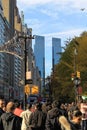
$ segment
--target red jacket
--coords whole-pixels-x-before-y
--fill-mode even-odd
[[[20,117],[20,114],[25,110],[20,109],[22,108],[17,108],[14,110],[14,114]]]

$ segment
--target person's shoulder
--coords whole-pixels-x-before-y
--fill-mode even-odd
[[[23,117],[25,113],[25,111],[23,111],[20,113],[20,117]]]
[[[0,118],[4,118],[6,115],[5,111],[4,113],[0,113]]]
[[[22,121],[22,117],[20,117],[14,114],[16,120]]]
[[[4,113],[6,112],[4,110],[0,108],[0,115]]]

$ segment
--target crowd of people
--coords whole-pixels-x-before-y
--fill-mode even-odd
[[[21,108],[21,105],[19,101],[17,100],[13,101],[9,101],[7,104],[4,99],[0,99],[0,130],[87,130],[87,106],[86,102],[81,101],[83,102],[77,103],[77,104],[73,102],[71,103],[60,103],[60,102],[56,100],[52,101],[48,100],[44,103],[42,104],[41,102],[37,102],[33,104],[27,104],[27,106],[26,110],[23,110],[23,108]]]

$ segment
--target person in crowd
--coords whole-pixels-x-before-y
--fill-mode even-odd
[[[3,110],[4,106],[4,102],[5,104],[4,99],[0,98],[0,117],[5,111]]]
[[[8,102],[8,104],[6,106],[6,112],[1,115],[0,120],[0,130],[21,130],[21,128],[22,118],[15,115],[13,113],[15,109],[15,105],[14,102]]]
[[[66,120],[68,119],[63,116],[62,115],[59,119],[59,121],[61,125],[61,129],[64,130],[84,130],[82,129],[81,128],[82,114],[80,110],[75,110],[77,111],[73,111],[73,113],[72,120]]]
[[[82,113],[82,130],[87,130],[87,105],[86,101],[82,101],[80,105],[80,110]]]
[[[21,105],[19,101],[17,100],[13,103],[15,103],[15,107],[14,114],[20,117],[20,114],[25,110],[21,109]]]
[[[70,106],[69,104],[68,115],[69,120],[72,120],[73,116],[73,111],[78,110],[80,110],[78,106],[78,105],[73,102],[72,102]]]
[[[35,110],[35,103],[33,103],[32,106],[31,112],[34,112]]]
[[[40,103],[36,103],[35,107],[35,111],[31,113],[29,120],[29,127],[30,129],[28,130],[32,129],[30,130],[45,130],[45,127],[46,115],[42,110],[42,104]]]
[[[22,121],[21,130],[27,130],[29,127],[29,118],[32,112],[31,113],[32,108],[32,104],[27,104],[27,110],[23,111],[20,115],[21,118],[22,116]]]
[[[52,109],[48,111],[45,125],[46,129],[47,130],[61,130],[61,127],[59,123],[58,124],[58,119],[62,114],[60,110],[59,109],[59,102],[55,100],[56,101],[53,101],[52,105]]]
[[[48,111],[52,109],[52,105],[50,101],[49,102],[43,103],[42,106],[42,111],[46,113],[46,115]]]
[[[71,121],[69,121],[71,126],[71,130],[81,130],[81,126],[82,116],[82,112],[80,110],[77,110],[73,111],[73,116]],[[82,130],[83,130],[83,129],[82,128]]]
[[[62,103],[60,107],[60,108],[62,115],[64,115],[68,120],[68,112],[66,107],[65,104]]]
[[[6,101],[4,99],[3,104],[3,111],[6,112]]]

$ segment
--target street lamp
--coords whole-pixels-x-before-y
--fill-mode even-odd
[[[81,82],[81,80],[77,77],[75,77],[73,83],[74,81],[75,89],[75,99],[77,103],[77,100],[76,100],[78,96],[78,88]]]
[[[73,82],[75,86],[75,100],[78,96],[78,91],[77,91],[79,86],[81,82],[80,76],[80,72],[78,70],[78,48],[77,48],[79,44],[75,39],[74,42],[74,48],[75,46],[74,51],[74,72],[75,76]]]
[[[25,35],[20,35],[18,36],[19,40],[20,38],[24,39],[25,46],[24,47],[25,51],[24,49],[24,53],[25,57],[24,55],[25,59],[24,57],[25,65],[25,88],[27,84],[32,84],[32,81],[31,76],[28,75],[30,78],[28,80],[27,74],[30,74],[28,70],[27,71],[28,67],[28,57],[27,59],[28,55],[27,40],[30,39],[34,39],[34,36],[30,35],[23,34]],[[24,106],[26,109],[27,98],[27,94],[25,93],[24,97],[25,95],[24,100]]]

